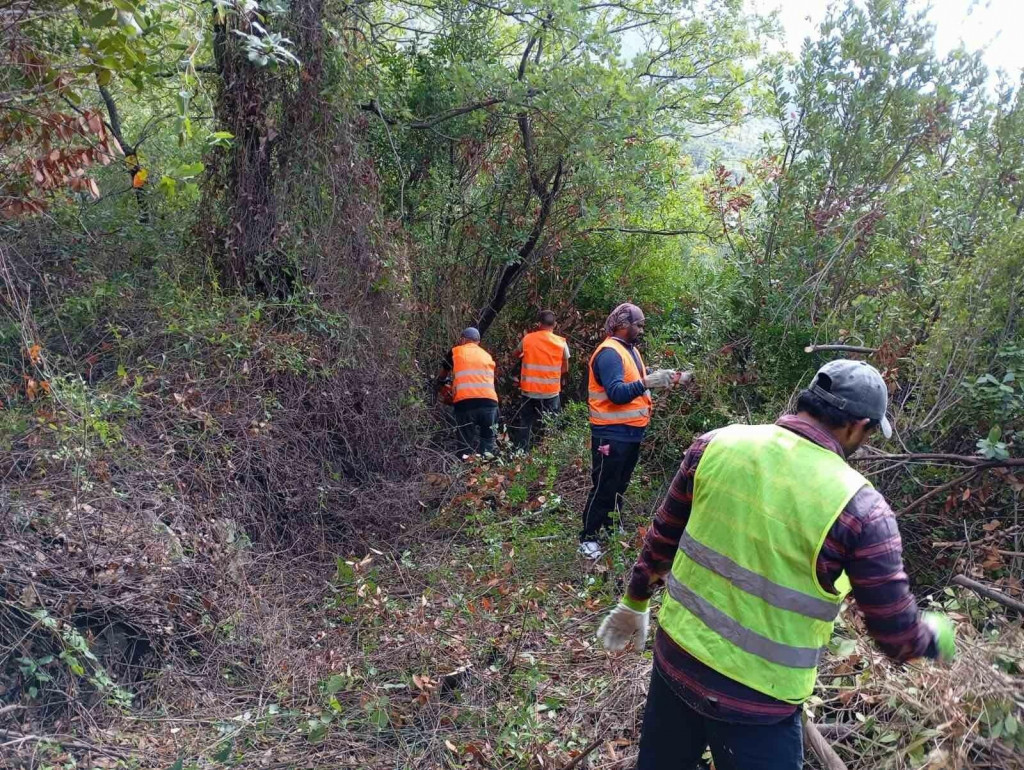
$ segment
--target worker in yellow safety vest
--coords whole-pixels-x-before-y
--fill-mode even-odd
[[[529,448],[533,434],[539,430],[536,425],[539,418],[557,413],[560,409],[560,394],[563,380],[568,372],[570,354],[567,342],[564,338],[554,333],[556,315],[548,309],[539,314],[537,328],[524,336],[517,347],[516,354],[522,361],[519,382],[521,400],[514,424],[515,445],[524,450]]]
[[[618,511],[638,458],[640,445],[650,419],[652,406],[650,389],[671,388],[692,378],[689,373],[665,369],[647,370],[636,346],[645,328],[645,318],[641,308],[625,302],[615,308],[605,321],[605,338],[597,347],[588,364],[588,400],[591,430],[592,488],[584,508],[579,551],[585,558],[596,560],[603,554],[600,541],[612,524],[611,512]]]
[[[498,398],[495,387],[495,363],[491,355],[480,346],[480,332],[474,327],[468,327],[461,333],[459,342],[447,356],[438,379],[438,384],[447,387],[450,393],[460,444],[460,454],[465,456],[475,454],[485,455],[494,451],[498,419]]]
[[[878,371],[863,361],[837,360],[824,365],[797,399],[796,412],[768,425],[732,425],[703,435],[690,446],[647,535],[623,599],[598,628],[598,638],[607,649],[643,648],[648,630],[648,603],[656,584],[665,585],[654,649],[654,665],[640,739],[638,770],[693,770],[709,745],[717,769],[799,770],[802,766],[801,703],[813,693],[818,665],[846,595],[851,588],[868,630],[885,654],[898,661],[924,657],[950,660],[955,653],[954,629],[943,615],[919,612],[902,565],[900,536],[894,514],[880,493],[845,460],[877,429],[888,439],[887,385]]]

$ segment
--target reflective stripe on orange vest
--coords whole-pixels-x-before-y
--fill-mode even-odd
[[[522,362],[520,382],[520,388],[523,393],[529,395],[550,397],[560,394],[560,382],[565,348],[566,344],[565,339],[547,330],[542,329],[528,334],[522,340]]]
[[[646,427],[650,420],[652,401],[648,393],[644,392],[626,404],[615,404],[609,399],[605,390],[597,381],[594,375],[593,365],[596,357],[603,349],[609,348],[617,352],[622,362],[624,383],[628,384],[641,379],[640,371],[631,353],[623,344],[608,336],[596,349],[590,360],[588,368],[589,379],[588,392],[588,400],[590,411],[590,421],[592,425],[609,425],[622,424],[638,427]],[[639,351],[640,367],[644,366]]]
[[[473,398],[485,398],[498,401],[494,385],[495,364],[491,356],[476,343],[472,342],[457,346],[452,349],[453,369],[452,391],[454,403]]]

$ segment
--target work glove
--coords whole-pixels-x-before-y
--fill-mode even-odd
[[[955,627],[951,620],[942,613],[932,612],[925,612],[922,617],[923,621],[932,632],[939,661],[945,663],[950,663],[954,660],[956,652],[955,645]]]
[[[619,603],[603,620],[597,632],[597,637],[604,648],[610,651],[618,651],[623,649],[632,640],[635,650],[641,651],[644,647],[649,628],[649,610],[640,611],[632,609],[623,603]]]
[[[677,373],[673,370],[669,369],[657,369],[646,375],[645,380],[646,387],[649,389],[664,389],[673,387],[678,381],[676,377]]]
[[[686,371],[678,371],[674,374],[678,377],[675,379],[674,384],[682,385],[686,385],[693,381],[693,373]]]

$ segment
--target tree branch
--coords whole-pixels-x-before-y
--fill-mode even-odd
[[[908,453],[896,454],[880,453],[870,455],[853,457],[850,461],[865,462],[886,462],[897,461],[920,462],[940,462],[957,463],[970,466],[980,470],[1004,467],[1024,467],[1024,458],[1010,458],[1003,460],[991,460],[978,456],[936,453]]]
[[[957,575],[952,578],[951,582],[969,589],[1008,608],[1012,609],[1024,616],[1024,602],[1007,595],[983,584],[961,575]]]
[[[0,738],[5,739],[6,743],[0,744],[0,746],[12,746],[28,742],[44,742],[53,743],[68,748],[99,753],[124,759],[128,759],[132,756],[122,749],[110,747],[99,746],[75,740],[70,740],[63,736],[45,736],[30,734],[23,734],[6,730],[0,730]]]
[[[812,353],[822,351],[836,351],[851,352],[867,354],[872,354],[877,352],[877,348],[839,344],[832,344],[816,345],[812,344],[805,347],[804,350],[805,353]]]
[[[494,97],[452,109],[429,118],[413,122],[407,125],[414,129],[426,129],[456,117],[478,110],[486,108],[505,101],[505,97]]]
[[[182,66],[178,69],[173,71],[168,71],[152,73],[152,76],[158,78],[169,78],[174,77],[187,71],[186,66]],[[217,68],[212,65],[201,65],[193,68],[193,71],[197,73],[208,74],[217,74],[218,72]]]
[[[396,119],[385,114],[376,100],[372,100],[368,103],[360,104],[359,108],[364,111],[372,112],[388,125],[404,125],[409,128],[418,130],[429,129],[439,124],[459,116],[495,105],[506,101],[506,97],[493,97],[451,109],[433,116],[403,124]]]
[[[977,468],[972,468],[971,470],[957,477],[952,480],[933,489],[918,498],[897,513],[897,516],[904,515],[916,509],[931,499],[951,488],[955,487],[976,477],[981,471]]]
[[[125,139],[122,130],[122,126],[118,109],[109,90],[105,86],[99,85],[99,92],[108,112],[109,121],[109,125],[111,132],[119,143],[125,155],[130,155],[134,154],[134,147],[128,144]]]
[[[593,741],[576,756],[564,765],[560,770],[571,770],[581,763],[585,759],[603,742],[604,738],[598,738]]]
[[[582,233],[601,232],[615,232],[629,234],[635,234],[663,236],[702,235],[710,240],[712,237],[706,230],[690,229],[661,229],[639,228],[613,227],[596,227],[587,229]]]
[[[806,742],[814,754],[827,770],[847,770],[847,766],[818,731],[812,722],[804,716],[803,721],[803,733]]]

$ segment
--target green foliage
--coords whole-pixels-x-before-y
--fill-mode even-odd
[[[972,383],[964,384],[971,400],[971,405],[979,416],[986,421],[994,422],[986,437],[977,441],[979,453],[990,459],[1007,459],[1010,455],[1010,448],[1019,438],[1024,418],[1024,347],[1012,345],[1003,348],[996,354],[996,372],[983,374]]]
[[[31,613],[41,627],[50,631],[60,650],[56,656],[49,654],[36,658],[25,656],[18,659],[21,672],[29,681],[28,696],[34,700],[43,688],[55,681],[47,669],[59,663],[63,664],[74,677],[83,679],[99,692],[105,695],[110,703],[122,709],[130,709],[134,697],[132,693],[116,684],[91,650],[87,641],[76,628],[55,618],[44,608]]]

